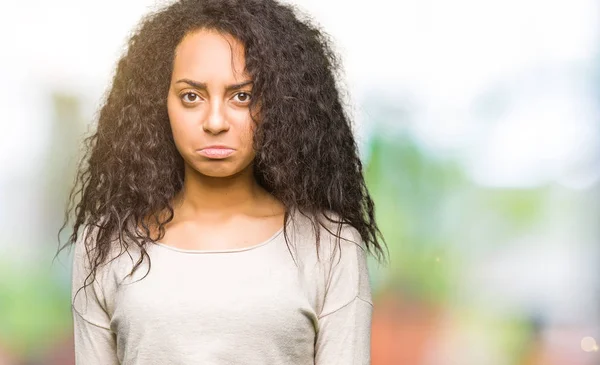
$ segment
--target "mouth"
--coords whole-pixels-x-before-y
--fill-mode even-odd
[[[209,147],[198,150],[197,151],[199,154],[205,157],[212,159],[223,159],[229,157],[235,150],[230,148],[213,146],[214,147]]]

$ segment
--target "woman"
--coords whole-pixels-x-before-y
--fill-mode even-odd
[[[67,243],[75,245],[72,290],[76,362],[84,365],[219,364],[368,364],[370,356],[370,330],[372,303],[366,259],[368,252],[385,259],[383,239],[374,219],[374,206],[366,188],[356,145],[334,78],[339,66],[323,33],[306,21],[299,20],[293,9],[270,0],[182,0],[146,17],[131,38],[126,53],[119,61],[109,93],[99,113],[97,132],[87,139],[88,149],[78,176],[80,200],[75,207],[74,231]]]

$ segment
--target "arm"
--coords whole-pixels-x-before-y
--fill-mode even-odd
[[[110,319],[104,305],[105,299],[101,286],[97,283],[101,283],[102,271],[98,268],[96,280],[80,291],[90,271],[89,259],[87,258],[84,243],[87,227],[75,244],[73,260],[72,283],[71,295],[74,332],[75,360],[77,365],[119,365],[116,352],[116,340],[115,335],[110,329]]]
[[[338,254],[334,256],[326,290],[324,305],[319,317],[319,329],[315,346],[315,365],[365,365],[370,364],[370,354],[371,322],[373,306],[369,281],[369,275],[366,262],[366,250],[360,239],[359,232],[352,228],[344,228],[342,232],[342,237],[350,238],[348,242],[341,240]]]

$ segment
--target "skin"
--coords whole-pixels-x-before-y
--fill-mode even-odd
[[[179,248],[195,250],[221,250],[251,247],[265,241],[279,230],[283,225],[284,206],[256,182],[253,176],[253,162],[255,155],[252,145],[255,122],[251,119],[248,104],[252,95],[252,84],[245,83],[252,80],[245,72],[244,48],[241,43],[229,35],[207,30],[199,30],[185,36],[176,49],[170,87],[167,101],[168,113],[175,144],[185,163],[184,187],[174,199],[174,219],[166,227],[166,234],[159,242]],[[212,159],[198,154],[198,149],[215,144],[227,146],[236,150],[229,157],[222,159]],[[247,84],[239,88],[227,90],[229,85]]]

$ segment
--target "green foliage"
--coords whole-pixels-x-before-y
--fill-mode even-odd
[[[393,138],[376,135],[371,142],[370,159],[366,165],[365,172],[367,183],[376,205],[377,219],[390,250],[390,281],[396,286],[400,286],[405,294],[409,293],[423,300],[439,301],[445,298],[454,269],[451,265],[454,260],[449,260],[451,247],[449,240],[452,236],[452,228],[445,224],[446,200],[466,185],[458,167],[449,162],[436,160],[426,155],[407,135],[397,135]]]
[[[481,250],[490,249],[542,221],[544,217],[544,201],[548,195],[544,189],[520,190],[492,189],[475,185],[467,178],[458,162],[451,159],[440,159],[429,155],[407,134],[398,133],[394,135],[379,133],[372,138],[370,146],[370,158],[365,167],[366,181],[376,205],[377,220],[388,245],[390,254],[390,266],[385,275],[379,273],[377,278],[387,281],[394,289],[423,301],[443,302],[447,300],[464,267],[463,261],[468,258],[467,250]]]
[[[11,351],[24,358],[34,356],[33,351],[39,352],[44,350],[43,346],[51,346],[53,341],[59,341],[61,335],[69,334],[71,323],[70,300],[70,287],[65,284],[65,279],[58,276],[57,271],[67,271],[61,264],[51,267],[48,262],[16,265],[13,261],[0,261],[0,342]]]

